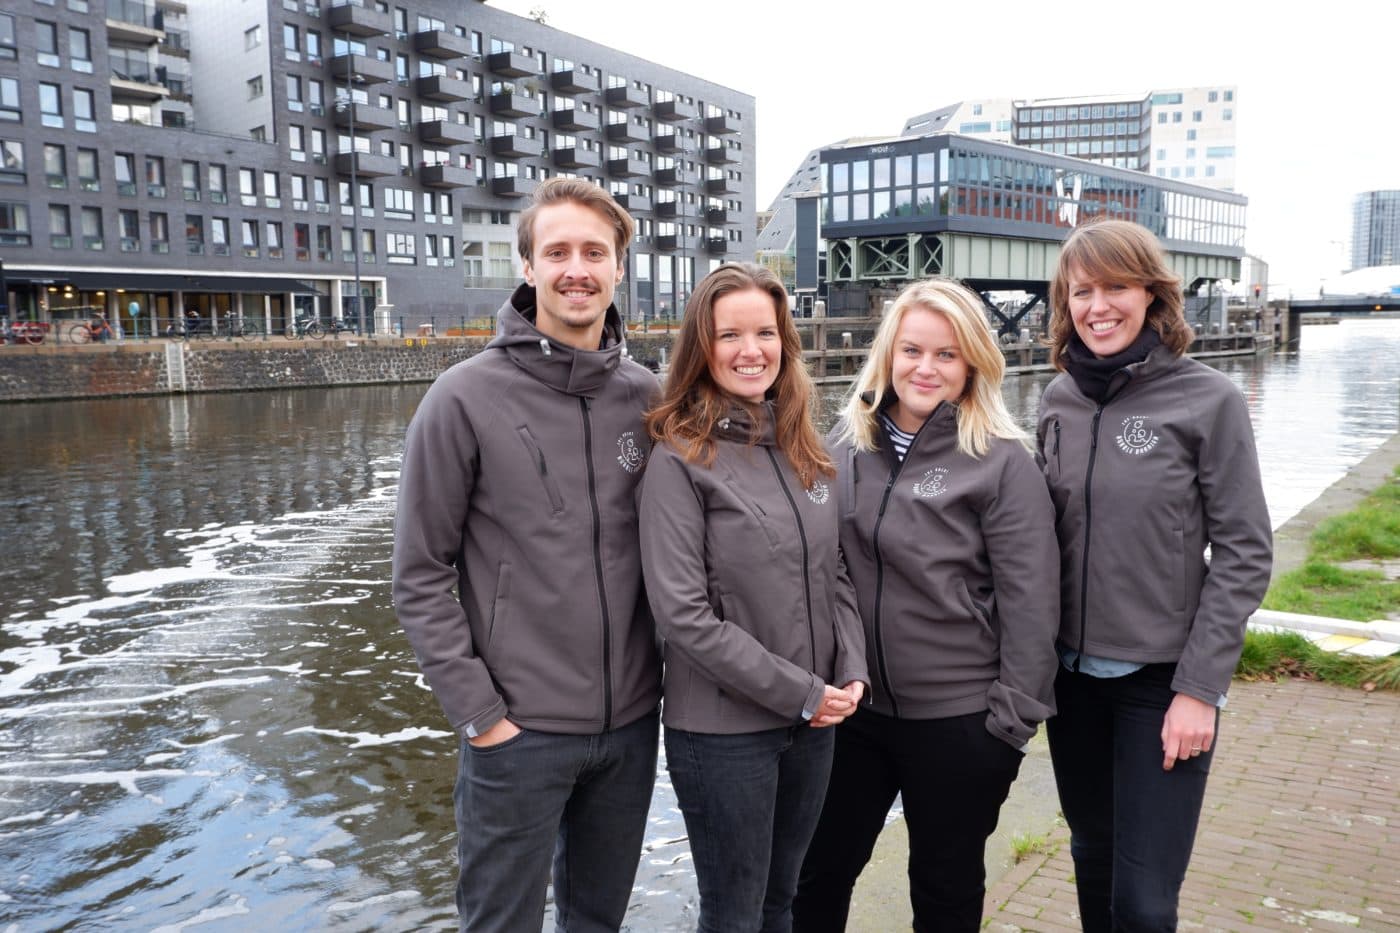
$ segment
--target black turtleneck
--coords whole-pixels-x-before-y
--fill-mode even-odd
[[[1114,385],[1113,377],[1129,365],[1143,361],[1161,342],[1160,337],[1155,329],[1145,323],[1137,337],[1125,350],[1109,357],[1099,357],[1092,353],[1082,341],[1077,332],[1071,332],[1065,350],[1065,368],[1083,394],[1099,404],[1105,403],[1118,386]]]

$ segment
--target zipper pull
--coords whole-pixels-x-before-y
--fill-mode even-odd
[[[539,342],[542,352],[545,357],[548,357],[552,355],[552,351],[548,339],[542,337]]]
[[[1051,454],[1058,457],[1059,453],[1060,445],[1061,427],[1060,422],[1057,418],[1053,425],[1054,439],[1054,446]]]

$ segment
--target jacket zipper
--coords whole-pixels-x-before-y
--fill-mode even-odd
[[[1055,458],[1056,473],[1059,474],[1061,466],[1060,463],[1060,446],[1061,426],[1058,417],[1054,423],[1053,427],[1054,433],[1054,444],[1052,453]]]
[[[586,397],[580,397],[584,436],[585,457],[592,522],[593,553],[600,609],[602,616],[604,700],[604,731],[611,731],[613,701],[611,669],[611,634],[610,617],[605,588],[601,549],[601,522],[597,494],[593,456],[590,406]]]
[[[780,486],[788,502],[796,523],[801,547],[804,590],[804,598],[809,635],[809,646],[811,657],[811,670],[816,673],[815,635],[810,584],[809,553],[805,530],[797,505],[784,479],[772,447],[765,448]]]
[[[1081,570],[1081,584],[1080,597],[1081,601],[1080,622],[1081,628],[1077,654],[1073,667],[1074,672],[1079,671],[1086,641],[1088,588],[1089,580],[1089,558],[1091,523],[1091,485],[1096,457],[1100,420],[1105,406],[1101,402],[1096,408],[1091,425],[1091,442],[1089,460],[1086,472],[1084,490],[1084,509],[1085,521]],[[1057,444],[1055,449],[1058,453],[1059,424],[1057,420],[1056,425]]]

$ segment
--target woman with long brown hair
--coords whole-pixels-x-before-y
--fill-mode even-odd
[[[685,312],[662,399],[646,418],[655,445],[640,495],[642,565],[665,661],[663,714],[667,766],[689,834],[700,895],[700,931],[787,930],[801,862],[818,817],[830,770],[833,744],[830,728],[853,712],[868,682],[861,624],[839,555],[836,498],[830,485],[835,471],[811,420],[812,386],[784,288],[773,273],[753,264],[725,264],[700,281]]]

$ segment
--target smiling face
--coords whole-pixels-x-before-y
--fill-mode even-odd
[[[782,344],[773,296],[758,289],[751,288],[726,293],[714,301],[714,339],[710,350],[710,377],[723,392],[752,403],[761,403],[778,376],[782,358]]]
[[[891,383],[898,400],[890,409],[890,416],[901,430],[912,433],[917,431],[943,400],[955,402],[962,397],[967,387],[970,371],[954,328],[944,314],[924,307],[913,307],[904,313],[895,336],[891,366]]]
[[[1144,325],[1147,310],[1155,297],[1144,286],[1095,280],[1076,267],[1070,270],[1067,303],[1075,331],[1088,349],[1098,357],[1107,357],[1123,352],[1137,339]]]
[[[614,228],[606,217],[586,206],[572,202],[562,202],[541,208],[533,219],[533,248],[530,260],[524,263],[525,280],[536,289],[537,311],[535,325],[539,331],[561,343],[583,349],[597,349],[601,340],[605,312],[612,301],[616,285],[622,280],[624,269],[614,247]]]

